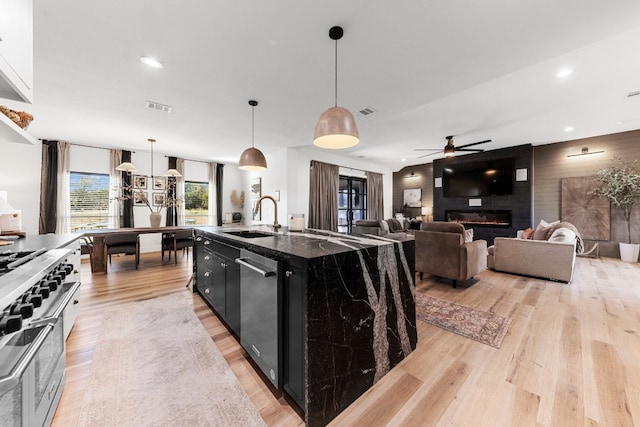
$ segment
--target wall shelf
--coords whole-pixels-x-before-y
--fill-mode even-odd
[[[37,140],[22,129],[4,114],[0,113],[0,142],[10,142],[26,144],[32,145],[36,145]]]

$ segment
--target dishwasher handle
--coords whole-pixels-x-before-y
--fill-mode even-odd
[[[268,277],[275,276],[277,273],[274,271],[266,271],[247,262],[250,258],[236,258],[235,261],[237,263],[253,270],[257,272],[263,276],[264,277]]]

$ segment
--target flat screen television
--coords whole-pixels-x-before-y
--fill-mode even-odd
[[[478,197],[511,195],[513,192],[513,184],[515,172],[515,160],[512,158],[501,159],[481,162],[463,162],[449,165],[444,167],[443,172],[443,193],[444,197]]]

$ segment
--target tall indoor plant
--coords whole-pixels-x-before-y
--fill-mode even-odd
[[[640,173],[636,168],[637,161],[630,163],[615,157],[610,167],[598,171],[597,178],[601,185],[594,190],[593,194],[599,197],[608,199],[614,207],[622,210],[625,219],[627,223],[627,243],[620,242],[620,251],[622,260],[625,261],[637,262],[640,249],[640,244],[631,244],[631,216],[634,205],[640,198]]]

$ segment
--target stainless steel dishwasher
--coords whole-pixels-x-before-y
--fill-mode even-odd
[[[281,266],[279,261],[268,258],[243,249],[239,252],[241,256],[234,261],[240,265],[241,272],[240,277],[240,340],[243,347],[264,373],[278,389],[281,385],[280,373],[282,365],[281,358],[281,291],[280,274]]]

